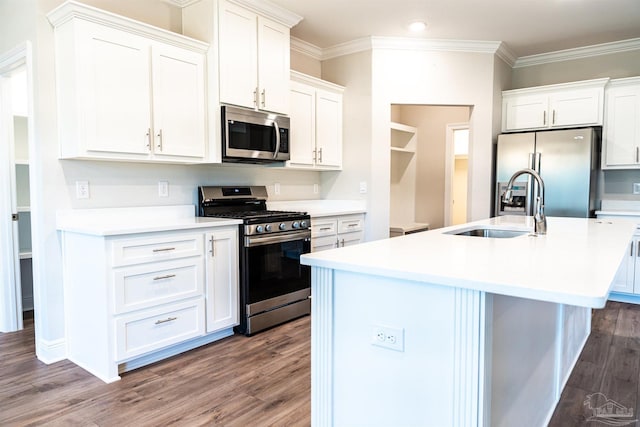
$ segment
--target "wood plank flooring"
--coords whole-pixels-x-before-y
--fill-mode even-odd
[[[33,321],[26,320],[24,331],[0,335],[0,426],[242,426],[310,426],[310,320],[308,316],[251,337],[234,336],[141,369],[124,374],[119,382],[107,385],[67,360],[47,366],[36,359],[34,354]],[[552,427],[603,425],[586,419],[592,414],[584,404],[588,395],[598,392],[626,407],[633,408],[636,415],[640,409],[640,306],[609,301],[605,309],[594,311],[591,335],[571,376],[550,423]]]
[[[310,318],[307,316],[252,337],[234,336],[166,360],[122,375],[122,380],[107,385],[67,360],[47,366],[35,358],[33,322],[25,322],[26,328],[18,333],[0,334],[0,426],[175,426],[308,426],[310,422]]]

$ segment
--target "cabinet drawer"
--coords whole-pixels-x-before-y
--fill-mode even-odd
[[[325,250],[332,249],[337,247],[337,238],[334,236],[324,236],[326,237],[312,238],[311,243],[311,252],[317,252]]]
[[[125,268],[114,273],[115,307],[115,313],[119,314],[160,304],[172,302],[191,297],[202,296],[204,291],[204,285],[203,262],[202,257],[194,257],[185,259]]]
[[[360,215],[355,217],[347,217],[338,219],[338,233],[346,233],[351,232],[362,231],[363,227],[363,219]]]
[[[335,219],[327,220],[318,220],[312,219],[311,223],[311,227],[312,237],[316,237],[336,235],[337,233],[337,222]]]
[[[338,235],[338,243],[339,247],[352,246],[361,243],[363,239],[363,232],[353,232],[351,233],[346,233]]]
[[[116,360],[121,361],[169,346],[205,334],[204,297],[178,303],[172,304],[116,318]]]
[[[152,238],[148,238],[117,240],[112,243],[113,253],[113,266],[122,266],[143,263],[202,255],[204,248],[202,234],[186,234],[182,235],[163,236]]]

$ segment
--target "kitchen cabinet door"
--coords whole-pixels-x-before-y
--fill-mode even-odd
[[[153,107],[154,153],[157,157],[174,156],[205,158],[205,132],[206,126],[205,119],[204,57],[197,53],[185,50],[168,45],[153,45],[152,53],[153,75]]]
[[[584,89],[582,90],[572,90],[562,91],[556,94],[552,94],[549,99],[550,109],[550,126],[555,127],[561,127],[581,125],[597,125],[602,123],[602,116],[601,114],[603,101],[600,95],[601,89]]]
[[[321,90],[316,91],[316,135],[317,165],[322,167],[341,168],[342,164],[342,96],[343,95]]]
[[[628,256],[622,261],[614,279],[613,284],[612,291],[626,293],[634,293],[634,287],[638,288],[635,292],[640,294],[640,285],[634,286],[635,276],[640,274],[640,270],[636,272],[636,264],[638,263],[638,259],[636,253],[638,238],[635,238],[629,245]]]
[[[258,31],[258,67],[259,109],[287,114],[290,110],[289,105],[290,46],[290,28],[258,15],[257,19]]]
[[[542,128],[547,125],[548,95],[520,95],[509,98],[505,103],[503,110],[503,115],[505,115],[505,119],[503,131]]]
[[[149,44],[147,39],[135,35],[81,21],[77,33],[77,87],[74,92],[78,95],[77,108],[82,114],[83,122],[73,124],[80,132],[85,131],[84,137],[86,150],[90,152],[123,153],[146,156],[150,153],[148,134],[151,126],[150,81]],[[72,93],[72,89],[59,87],[61,109],[65,108],[65,89]]]
[[[315,152],[316,116],[315,89],[307,85],[292,81],[291,84],[291,94],[290,103],[291,107],[290,118],[290,159],[288,163],[289,166],[305,167],[313,167],[315,163]]]
[[[257,77],[258,63],[258,48],[257,15],[246,9],[226,1],[219,1],[219,60],[220,102],[251,108],[256,108],[258,83]]]
[[[606,91],[606,109],[605,124],[603,132],[603,168],[631,169],[640,167],[640,79],[621,79],[617,81],[612,81],[610,86]]]
[[[208,333],[224,329],[239,324],[239,310],[238,253],[238,233],[236,227],[221,228],[206,235],[207,242],[206,263],[206,332]]]

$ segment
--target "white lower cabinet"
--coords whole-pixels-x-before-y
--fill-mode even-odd
[[[232,327],[238,323],[238,236],[237,225],[219,227],[107,236],[67,232],[62,232],[62,240],[67,358],[107,382],[118,380],[120,372],[147,364],[232,334]]]
[[[361,243],[364,237],[364,214],[352,214],[350,215],[325,217],[311,218],[311,225],[312,236],[311,245],[311,251],[316,252],[328,249],[349,246]]]
[[[217,230],[207,234],[207,251],[205,256],[206,262],[206,300],[207,314],[206,329],[208,333],[235,326],[239,324],[239,298],[238,275],[238,236],[236,227]]]
[[[640,233],[637,233],[630,244],[629,249],[628,256],[624,259],[619,268],[613,283],[612,291],[617,292],[633,294],[640,294]]]

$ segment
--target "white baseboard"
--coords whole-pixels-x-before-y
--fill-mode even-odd
[[[47,364],[51,364],[66,359],[66,342],[64,338],[50,341],[49,340],[39,339],[36,343],[36,355],[39,360]]]

